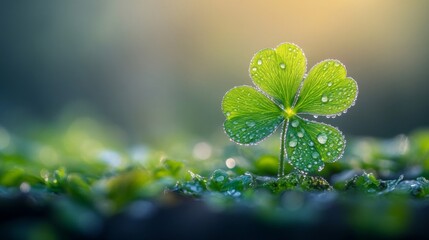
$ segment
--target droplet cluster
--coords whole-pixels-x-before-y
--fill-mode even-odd
[[[276,49],[264,49],[255,54],[255,55],[251,62],[249,70],[251,76],[256,86],[276,100],[279,104],[288,105],[288,106],[292,105],[293,100],[302,80],[302,78],[305,72],[306,60],[304,55],[301,49],[295,45],[286,43],[278,46]]]
[[[271,134],[275,131],[284,118],[281,114],[282,110],[266,97],[255,89],[248,86],[235,87],[227,93],[224,98],[224,103],[229,103],[222,106],[227,119],[224,124],[225,131],[232,140],[240,144],[255,144]]]
[[[344,66],[339,62],[335,60],[328,60],[317,64],[304,81],[303,87],[301,91],[300,98],[305,99],[304,102],[298,102],[297,104],[300,111],[331,117],[335,117],[348,109],[349,107],[354,105],[357,94],[357,86],[354,80],[346,77],[346,71]]]
[[[325,124],[309,121],[295,116],[291,121],[288,129],[286,142],[288,159],[290,164],[291,164],[297,169],[302,172],[308,172],[321,171],[324,167],[324,163],[336,161],[343,154],[344,139],[341,133],[333,127]]]

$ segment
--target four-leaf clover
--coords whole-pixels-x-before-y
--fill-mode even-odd
[[[222,107],[226,120],[224,124],[225,131],[232,141],[245,145],[256,144],[272,134],[282,124],[279,176],[284,176],[284,162],[285,158],[296,169],[302,172],[310,172],[321,171],[326,163],[331,163],[341,158],[345,148],[345,140],[343,134],[335,127],[303,118],[300,114],[306,114],[329,117],[339,115],[353,105],[356,99],[358,91],[357,84],[353,79],[347,76],[345,67],[340,61],[328,59],[317,64],[306,74],[306,59],[302,50],[296,45],[289,43],[284,43],[273,49],[264,49],[256,53],[251,61],[249,71],[256,87],[248,86],[242,86],[236,87],[227,92],[223,98]]]

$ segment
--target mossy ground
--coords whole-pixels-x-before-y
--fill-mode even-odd
[[[0,223],[1,232],[13,238],[24,239],[62,239],[66,236],[82,239],[132,237],[186,237],[203,238],[209,236],[257,236],[270,238],[277,234],[288,234],[292,237],[310,233],[314,230],[328,234],[335,234],[338,238],[350,236],[418,236],[426,231],[424,222],[429,210],[429,131],[422,130],[390,139],[362,138],[351,138],[343,159],[326,167],[319,176],[299,174],[288,166],[286,177],[277,178],[277,141],[267,142],[261,146],[244,147],[206,142],[213,152],[208,159],[198,159],[201,155],[195,154],[195,141],[182,141],[182,152],[168,153],[169,149],[159,150],[143,145],[129,148],[99,123],[97,129],[87,122],[66,128],[20,137],[8,132],[9,143],[0,151],[0,210],[3,216]],[[225,159],[234,159],[234,166],[225,164]],[[170,227],[169,231],[164,231],[164,226]]]

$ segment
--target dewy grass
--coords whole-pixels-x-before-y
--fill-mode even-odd
[[[232,141],[245,145],[256,144],[272,134],[282,124],[279,171],[278,169],[278,177],[284,176],[284,163],[285,159],[296,169],[302,173],[321,171],[326,163],[331,163],[341,158],[346,144],[343,134],[336,128],[327,124],[311,121],[300,115],[305,114],[319,116],[334,117],[344,112],[350,107],[354,105],[358,92],[357,83],[351,78],[347,76],[345,67],[340,61],[328,59],[317,64],[306,74],[306,59],[302,50],[296,45],[289,43],[284,43],[273,49],[264,49],[256,53],[251,61],[249,71],[256,87],[248,86],[242,86],[236,87],[227,92],[223,98],[222,107],[226,120],[224,124],[225,131]]]

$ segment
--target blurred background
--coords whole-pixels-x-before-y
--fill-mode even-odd
[[[69,234],[71,239],[122,238],[158,238],[193,239],[200,234],[200,239],[234,237],[231,233],[267,239],[276,234],[301,237],[314,233],[341,238],[350,237],[349,231],[367,233],[372,231],[389,236],[416,231],[427,237],[429,182],[429,106],[427,94],[429,87],[429,1],[351,0],[300,1],[172,0],[115,0],[33,1],[0,1],[0,213],[0,231],[3,236],[22,236],[14,239],[62,239]],[[301,180],[301,186],[267,191],[265,183],[277,175],[279,138],[272,137],[258,146],[243,147],[230,142],[222,129],[224,119],[220,103],[226,91],[237,85],[253,85],[247,71],[252,56],[261,49],[274,47],[283,42],[291,42],[301,46],[308,59],[308,68],[327,58],[338,59],[347,66],[348,74],[359,83],[359,95],[356,105],[336,119],[317,118],[338,127],[346,134],[348,144],[342,160],[329,164],[319,173],[337,190],[316,194],[305,187],[307,180]],[[185,201],[169,191],[196,197],[198,201]],[[326,180],[314,186],[319,191]],[[291,165],[287,164],[286,173],[293,172]],[[361,191],[363,196],[353,195],[354,191]],[[233,211],[220,213],[229,206]],[[393,197],[371,197],[389,194]]]
[[[189,136],[209,141],[214,135],[228,140],[221,129],[224,117],[221,111],[221,101],[225,92],[234,86],[252,83],[248,75],[248,65],[254,53],[263,48],[274,47],[283,42],[293,42],[302,47],[308,59],[308,69],[319,61],[329,58],[338,59],[348,67],[348,75],[358,80],[359,94],[356,106],[339,118],[322,120],[334,124],[347,134],[358,136],[392,137],[428,125],[429,51],[427,44],[429,40],[429,2],[413,0],[409,1],[370,0],[350,1],[331,0],[327,1],[234,1],[228,0],[206,1],[191,0],[177,1],[148,0],[142,1],[110,1],[32,1],[1,1],[0,6],[0,80],[0,125],[17,133],[38,125],[44,126],[74,117],[90,115],[102,119],[120,132],[124,139],[131,142],[141,141],[153,144],[165,144],[169,140]]]

